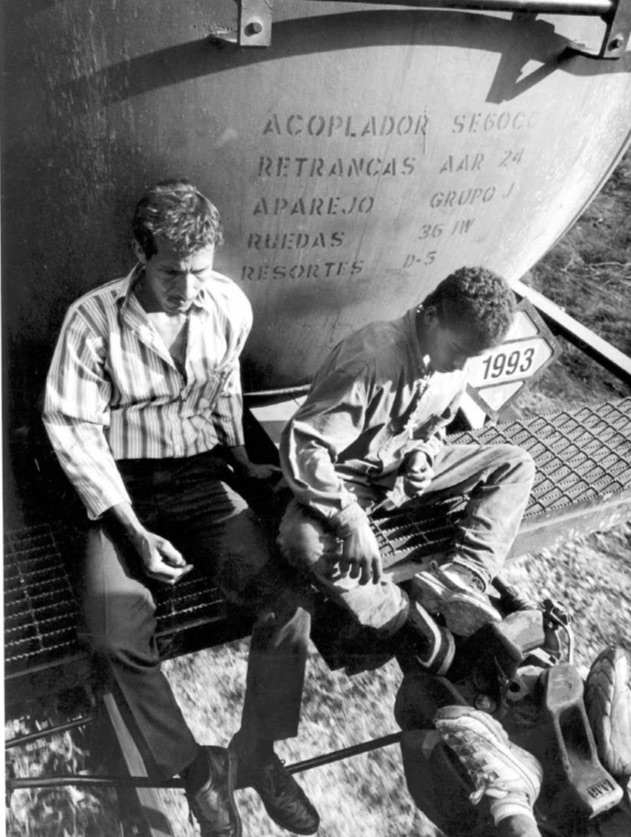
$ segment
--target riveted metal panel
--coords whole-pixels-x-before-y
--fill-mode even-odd
[[[236,25],[232,3],[189,0],[39,3],[10,3],[4,18],[7,37],[4,136],[4,239],[5,315],[8,325],[12,403],[17,422],[30,410],[43,379],[55,335],[67,305],[76,295],[131,268],[128,223],[135,199],[146,185],[165,176],[189,176],[217,203],[225,219],[228,239],[217,264],[240,284],[254,304],[255,326],[246,351],[246,385],[250,390],[293,385],[307,380],[333,344],[359,325],[376,318],[396,316],[423,297],[448,272],[463,264],[482,263],[516,280],[549,248],[586,205],[627,143],[631,122],[631,55],[605,62],[571,53],[565,18],[501,13],[473,13],[307,2],[277,3],[270,47],[245,50],[214,37]],[[585,24],[601,35],[603,24],[594,18]]]

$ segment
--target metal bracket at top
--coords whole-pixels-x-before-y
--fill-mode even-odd
[[[619,0],[615,4],[611,14],[604,16],[606,30],[599,57],[606,58],[620,58],[629,47],[631,38],[631,0]]]
[[[576,51],[602,58],[613,59],[622,57],[631,44],[631,0],[351,0],[349,1],[381,5],[390,5],[457,10],[517,11],[534,14],[592,15],[604,21],[606,28],[602,43],[594,50],[578,44]],[[236,32],[215,34],[221,40],[228,41],[242,47],[265,47],[271,45],[272,21],[272,0],[237,0],[238,19]]]
[[[238,21],[238,45],[243,46],[269,46],[271,42],[272,18],[272,0],[239,0],[238,5],[239,10]]]
[[[236,0],[238,10],[238,14],[236,30],[232,28],[217,28],[211,33],[214,40],[232,44],[242,47],[266,47],[271,45],[272,17],[272,0]]]

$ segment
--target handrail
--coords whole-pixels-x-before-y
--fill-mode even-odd
[[[428,9],[436,8],[457,11],[479,10],[501,12],[501,11],[512,12],[516,11],[535,14],[564,14],[571,15],[604,16],[613,12],[618,4],[613,0],[407,0],[403,2],[399,0],[345,0],[347,1],[373,5],[388,5]],[[339,0],[318,0],[318,2],[339,2]]]
[[[87,725],[93,721],[94,715],[87,715],[66,723],[45,728],[36,732],[16,737],[5,741],[5,750],[20,746],[24,746],[35,741]]]
[[[528,299],[536,309],[553,333],[561,336],[577,347],[603,367],[616,376],[627,385],[631,387],[631,358],[570,316],[562,308],[539,292],[520,281],[516,281],[512,286],[519,297]]]
[[[433,9],[460,11],[516,12],[527,14],[554,14],[598,17],[606,23],[605,32],[598,47],[594,50],[581,44],[573,44],[572,49],[578,53],[602,58],[617,59],[623,56],[631,38],[631,0],[403,0],[345,0],[345,2],[366,5],[393,6],[400,8]],[[212,37],[243,47],[265,47],[271,45],[272,23],[272,0],[236,0],[238,8],[237,31],[217,33]],[[335,3],[341,0],[316,0],[320,3]]]
[[[21,789],[45,788],[50,789],[69,785],[80,786],[94,786],[109,787],[118,785],[124,782],[126,786],[142,788],[184,788],[184,781],[180,778],[161,780],[138,776],[90,775],[67,774],[56,776],[23,777],[7,776],[6,785],[8,793]],[[287,767],[289,773],[298,773],[398,743],[401,737],[401,732],[396,732],[292,764]]]

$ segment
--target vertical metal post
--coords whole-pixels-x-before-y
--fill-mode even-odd
[[[139,750],[128,728],[112,693],[106,693],[103,697],[103,702],[122,754],[127,769],[130,776],[141,777],[147,777],[147,770]],[[174,837],[174,833],[162,804],[159,791],[152,787],[148,788],[130,786],[130,790],[136,797],[143,816],[144,824],[147,829],[148,837]],[[120,784],[125,785],[124,779]]]

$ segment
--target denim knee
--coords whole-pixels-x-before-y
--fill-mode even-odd
[[[152,666],[158,663],[159,657],[155,640],[155,621],[151,620],[151,624],[143,625],[138,631],[131,628],[127,630],[113,630],[100,626],[86,625],[84,617],[84,624],[79,628],[78,633],[79,640],[87,646],[94,656],[113,662],[119,662],[131,668]]]
[[[296,501],[292,499],[281,521],[277,542],[283,555],[289,563],[300,568],[311,569],[321,560],[324,555],[337,556],[340,549],[339,545],[334,536],[326,531],[324,524],[311,515]]]
[[[516,469],[519,473],[521,478],[524,482],[528,481],[531,485],[534,481],[536,470],[536,466],[532,455],[524,449],[518,446],[512,446],[516,462]]]
[[[508,472],[516,477],[515,481],[532,483],[534,481],[536,466],[533,458],[529,452],[519,446],[511,444],[496,445],[496,450],[497,460],[503,464],[506,472]]]

